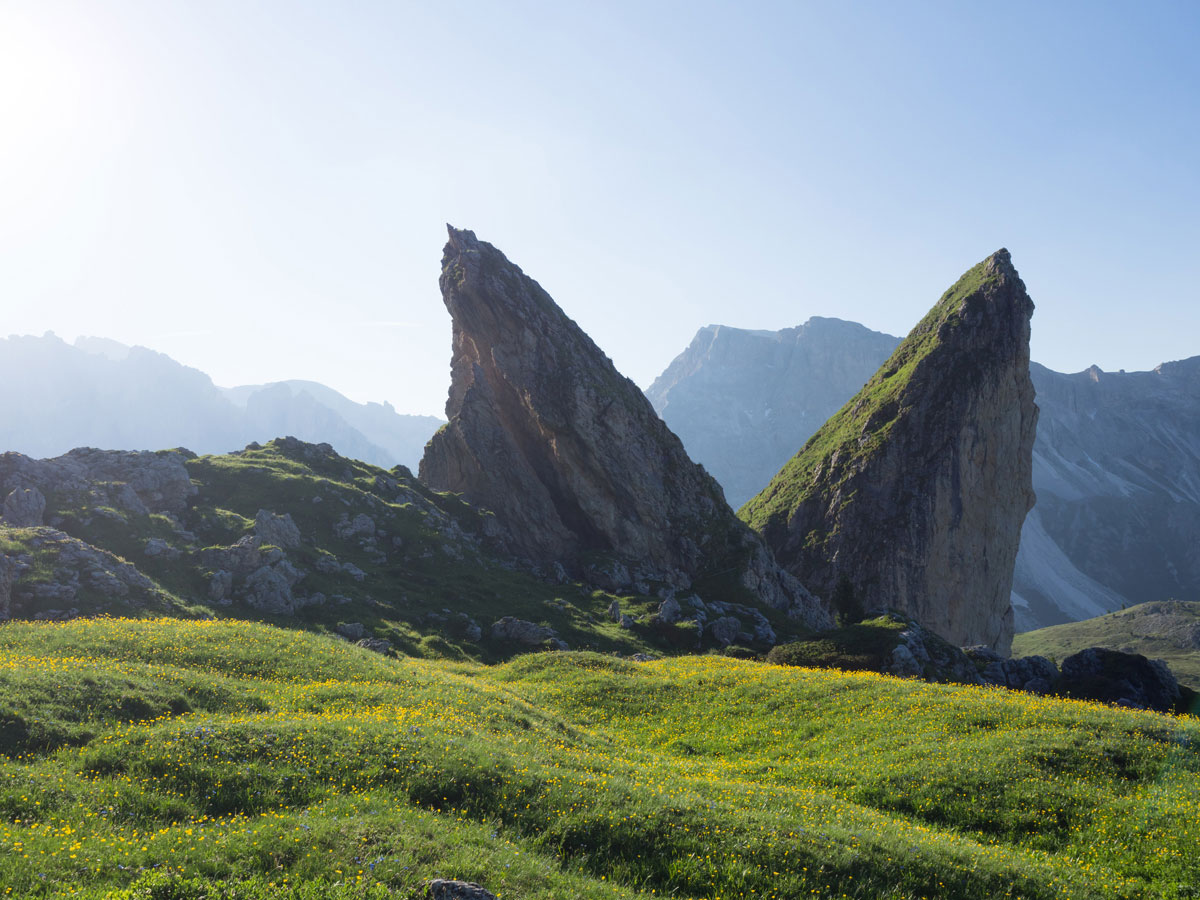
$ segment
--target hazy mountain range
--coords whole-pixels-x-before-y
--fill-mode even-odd
[[[1012,597],[1018,631],[1083,619],[1151,600],[1200,598],[1200,359],[1159,365],[1153,372],[1105,373],[1094,367],[1079,374],[1061,374],[1034,363],[1030,368],[1041,410],[1034,452],[1033,480],[1039,501],[1024,523]],[[805,325],[776,332],[746,330],[714,325],[703,328],[646,392],[656,408],[689,450],[723,485],[731,505],[740,506],[770,480],[832,412],[848,400],[886,359],[901,339],[836,319],[812,318]]]
[[[127,449],[157,449],[181,446],[201,454],[226,452],[286,434],[312,441],[330,443],[343,455],[387,467],[400,463],[415,470],[426,442],[442,421],[432,416],[399,415],[389,403],[356,403],[324,385],[306,381],[286,381],[221,389],[204,373],[144,347],[130,347],[104,338],[80,337],[72,346],[51,333],[41,336],[13,336],[0,341],[0,376],[7,388],[0,397],[0,451],[15,450],[33,457],[53,457],[78,446]]]
[[[1041,413],[1034,453],[1034,483],[1039,501],[1025,522],[1014,578],[1013,600],[1018,631],[1088,618],[1138,603],[1167,599],[1200,600],[1200,359],[1162,364],[1152,372],[1061,374],[1034,363],[1031,369]],[[79,445],[140,450],[184,446],[198,453],[220,453],[285,434],[331,444],[343,455],[386,467],[401,463],[415,471],[425,444],[443,420],[397,413],[389,403],[358,404],[320,383],[296,380],[221,389],[207,375],[157,352],[101,338],[81,337],[73,345],[51,334],[0,339],[0,374],[9,388],[0,397],[0,450],[15,450],[34,457],[56,456]],[[800,326],[779,331],[755,331],[715,325],[704,327],[645,393],[693,457],[718,479],[735,509],[761,489],[829,416],[859,389],[899,343],[899,338],[838,319],[815,317]]]

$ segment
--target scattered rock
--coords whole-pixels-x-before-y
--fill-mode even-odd
[[[1098,700],[1132,708],[1172,711],[1180,699],[1180,687],[1174,675],[1163,661],[1149,659],[1141,655],[1100,648],[1088,648],[1063,660],[1062,675],[1056,691],[1066,696]]]
[[[547,626],[541,626],[528,621],[509,616],[505,616],[495,622],[491,629],[491,636],[493,640],[518,643],[530,646],[535,646],[557,637],[554,629]]]
[[[361,647],[380,654],[387,654],[392,648],[391,642],[385,639],[379,638],[370,637],[361,639],[356,642],[356,646]]]
[[[262,544],[274,545],[286,549],[295,549],[300,547],[301,541],[300,533],[290,514],[280,515],[264,509],[259,509],[256,515],[254,529]]]
[[[681,608],[679,602],[673,597],[664,600],[659,606],[658,612],[659,620],[666,624],[672,624],[678,621],[681,617]]]
[[[46,502],[42,492],[35,487],[13,489],[5,499],[3,505],[3,515],[5,523],[13,527],[34,527],[42,525]]]
[[[494,895],[476,883],[442,879],[434,879],[428,882],[427,900],[497,900]]]
[[[290,588],[301,578],[301,573],[285,560],[281,559],[272,565],[264,565],[250,574],[241,589],[241,599],[251,607],[265,613],[279,615],[295,614],[296,604]]]
[[[334,525],[334,533],[339,539],[347,540],[357,537],[373,537],[376,530],[376,523],[370,516],[364,513],[356,514],[352,520],[344,513]]]
[[[353,623],[341,623],[336,626],[336,632],[340,635],[352,641],[357,641],[365,637],[367,632],[365,626],[360,623],[355,622]]]
[[[719,646],[724,647],[729,645],[737,639],[742,627],[741,621],[733,616],[722,616],[711,623],[707,629],[711,637]]]
[[[622,619],[622,615],[619,601],[615,599],[610,603],[607,612],[610,618],[614,621],[618,622]]]
[[[343,567],[334,555],[326,553],[322,553],[319,557],[315,565],[316,569],[320,572],[327,574],[341,573]]]
[[[221,605],[228,605],[231,601],[233,578],[232,572],[221,569],[213,572],[209,577],[209,594],[211,599]]]

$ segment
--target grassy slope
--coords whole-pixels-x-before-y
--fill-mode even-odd
[[[1017,635],[1014,639],[1013,655],[1042,655],[1060,662],[1066,657],[1088,647],[1103,647],[1165,660],[1180,681],[1200,691],[1200,601],[1168,601],[1146,603],[1092,619],[1050,627]]]
[[[904,411],[907,390],[921,364],[939,345],[939,330],[948,322],[952,323],[962,301],[983,288],[989,279],[1000,277],[987,272],[988,258],[966,272],[940,299],[863,388],[821,427],[758,495],[744,505],[737,514],[760,534],[783,526],[801,503],[814,494],[828,495],[852,471],[858,467],[858,461],[875,453],[886,441],[892,425]],[[837,464],[828,462],[836,455]]]
[[[11,739],[0,765],[0,885],[10,896],[107,895],[150,898],[275,896],[270,881],[299,897],[416,896],[422,879],[444,875],[480,881],[504,898],[717,897],[1184,897],[1199,882],[1200,722],[986,689],[926,685],[863,674],[810,671],[702,656],[639,664],[593,654],[534,654],[491,669],[472,663],[387,659],[321,636],[243,622],[101,621],[0,626],[0,720]],[[236,887],[206,894],[218,880]]]

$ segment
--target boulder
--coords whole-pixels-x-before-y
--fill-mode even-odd
[[[541,626],[529,621],[509,616],[505,616],[495,622],[491,629],[491,636],[493,640],[523,644],[529,646],[536,646],[556,637],[555,630],[547,626]]]
[[[725,647],[737,640],[742,627],[739,619],[732,616],[722,616],[711,623],[708,628],[711,637],[718,645]]]
[[[442,879],[432,879],[427,886],[427,900],[497,900],[494,895],[476,883]]]
[[[241,588],[241,599],[251,607],[265,613],[277,615],[290,615],[295,612],[296,604],[290,588],[302,577],[298,570],[285,560],[280,560],[273,565],[264,565],[250,574]]]
[[[673,596],[661,602],[658,609],[659,620],[666,624],[672,624],[678,621],[681,617],[681,608],[679,603]]]
[[[231,596],[233,581],[233,573],[227,570],[220,569],[213,572],[209,577],[209,590],[210,598],[215,602],[222,605],[227,605]]]
[[[381,638],[367,637],[357,641],[356,646],[381,654],[386,654],[392,649],[392,645],[390,641]]]
[[[261,508],[256,515],[254,528],[255,532],[261,543],[273,545],[286,549],[297,549],[301,543],[301,535],[290,514],[286,513],[282,515]]]
[[[366,636],[366,627],[360,623],[342,623],[337,625],[335,630],[340,635],[352,641],[356,641],[360,640]]]
[[[1162,660],[1152,660],[1141,655],[1094,647],[1086,649],[1064,659],[1062,663],[1062,676],[1056,691],[1066,696],[1089,699],[1142,709],[1148,709],[1167,712],[1174,709],[1181,695],[1179,684],[1167,665]]]
[[[6,497],[3,504],[3,515],[5,524],[14,527],[33,527],[42,525],[46,504],[43,494],[35,487],[13,489]]]

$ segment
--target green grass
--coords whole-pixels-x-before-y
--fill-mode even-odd
[[[801,450],[774,477],[763,490],[740,509],[737,515],[758,532],[766,535],[785,527],[792,513],[811,496],[831,496],[842,482],[861,467],[861,461],[877,454],[886,443],[893,425],[912,402],[911,393],[924,389],[920,376],[921,364],[941,345],[944,329],[957,327],[957,315],[963,300],[980,291],[1000,276],[987,269],[991,256],[966,272],[939,300],[860,391],[812,435]],[[812,541],[825,541],[826,535],[812,535]]]
[[[382,657],[320,635],[241,622],[91,620],[59,624],[10,623],[0,628],[0,721],[39,722],[39,730],[0,756],[0,895],[25,897],[252,898],[416,897],[428,877],[456,877],[481,882],[502,898],[719,897],[1189,897],[1200,880],[1200,722],[988,689],[922,684],[868,674],[806,670],[712,657],[681,657],[643,665],[593,653],[533,653],[500,665]]]
[[[1165,660],[1180,682],[1195,690],[1200,690],[1200,602],[1168,600],[1141,604],[1128,609],[1087,620],[1050,627],[1017,635],[1013,643],[1013,655],[1042,655],[1061,663],[1064,658],[1089,647],[1102,647]]]

